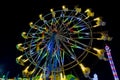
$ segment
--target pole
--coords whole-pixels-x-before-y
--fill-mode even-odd
[[[112,58],[111,51],[110,47],[107,45],[106,44],[105,49],[107,53],[108,58],[110,65],[114,78],[114,80],[119,80],[115,66]]]

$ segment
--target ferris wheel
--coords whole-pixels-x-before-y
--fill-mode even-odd
[[[62,10],[58,10],[50,9],[50,13],[46,14],[47,15],[40,14],[39,16],[39,20],[34,23],[33,22],[29,22],[30,30],[26,32],[22,32],[21,35],[25,40],[25,42],[17,44],[17,46],[16,46],[18,50],[25,53],[16,58],[16,62],[23,66],[27,66],[26,67],[22,72],[26,77],[32,77],[36,78],[38,75],[40,80],[44,79],[45,80],[49,78],[53,78],[53,80],[67,80],[65,72],[68,70],[76,68],[74,67],[78,65],[79,65],[85,77],[88,78],[90,73],[90,68],[86,66],[81,62],[90,54],[97,57],[101,60],[106,60],[105,56],[104,55],[105,50],[103,49],[99,49],[94,47],[93,42],[96,41],[106,40],[110,41],[111,39],[105,31],[101,32],[99,31],[95,32],[95,29],[100,26],[105,26],[105,22],[103,21],[101,17],[95,17],[94,19],[95,14],[92,10],[92,9],[89,8],[83,11],[82,10],[81,8],[76,7],[72,10],[67,8],[66,6],[62,6]]]

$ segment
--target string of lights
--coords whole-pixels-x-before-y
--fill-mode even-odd
[[[107,53],[108,58],[110,65],[114,78],[114,80],[119,80],[119,79],[115,66],[112,58],[111,51],[110,47],[107,45],[106,44],[105,49]]]

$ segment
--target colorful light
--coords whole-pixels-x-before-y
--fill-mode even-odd
[[[107,53],[108,58],[110,65],[114,78],[114,80],[119,80],[115,66],[112,58],[111,51],[110,47],[107,45],[106,44],[105,49]]]

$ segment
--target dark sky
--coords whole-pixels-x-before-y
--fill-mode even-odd
[[[17,64],[16,63],[15,59],[18,55],[22,54],[16,49],[16,44],[24,41],[21,36],[21,32],[29,30],[29,28],[28,23],[31,21],[35,21],[39,19],[38,16],[41,13],[48,13],[50,8],[54,8],[55,10],[60,9],[61,9],[61,6],[64,5],[68,6],[68,8],[74,8],[74,6],[78,5],[83,9],[90,8],[94,11],[96,15],[101,16],[102,16],[105,21],[106,21],[107,25],[105,26],[108,31],[109,31],[109,35],[113,37],[113,41],[107,43],[110,45],[113,58],[114,61],[117,69],[118,74],[120,74],[120,50],[119,52],[120,48],[120,37],[119,24],[118,19],[119,21],[118,8],[116,7],[117,3],[116,5],[117,2],[108,1],[110,2],[105,2],[105,0],[29,0],[28,2],[23,0],[18,0],[14,2],[7,1],[3,2],[3,6],[1,6],[1,21],[0,42],[1,46],[0,47],[0,75],[3,74],[7,74],[8,71],[10,77],[17,76],[20,72],[21,74],[22,67]],[[112,73],[108,62],[98,61],[93,68],[93,72],[97,73],[99,77],[99,80],[113,80]]]

